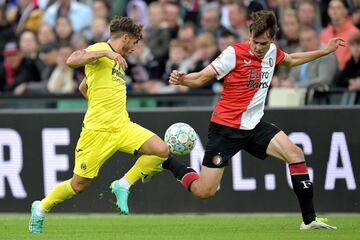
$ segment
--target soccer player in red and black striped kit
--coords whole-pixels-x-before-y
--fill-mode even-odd
[[[220,79],[224,78],[224,91],[212,114],[208,135],[208,140],[200,174],[178,162],[172,157],[163,163],[163,167],[173,172],[174,176],[195,196],[204,199],[214,196],[220,183],[225,167],[230,159],[240,150],[244,150],[261,159],[272,156],[289,164],[289,168],[294,191],[299,201],[303,220],[300,226],[300,230],[313,229],[336,229],[336,227],[326,224],[323,219],[317,219],[313,204],[313,187],[310,180],[303,152],[291,141],[287,135],[276,126],[262,120],[266,96],[273,76],[275,65],[282,64],[291,67],[306,63],[336,51],[339,47],[344,46],[344,41],[339,38],[332,38],[324,49],[307,52],[303,52],[288,54],[279,49],[273,42],[278,28],[276,18],[273,12],[262,10],[251,14],[252,22],[250,26],[250,37],[248,42],[237,43],[230,46],[221,53],[218,58],[200,72],[186,74],[176,70],[172,72],[169,80],[170,84],[192,87],[198,87],[215,78]]]

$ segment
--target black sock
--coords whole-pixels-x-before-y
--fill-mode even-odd
[[[181,181],[184,175],[191,172],[195,172],[196,171],[189,167],[188,167],[177,161],[175,159],[171,154],[168,159],[165,161],[164,161],[162,165],[164,169],[166,169],[172,172],[176,179],[177,179],[180,181]]]
[[[304,223],[308,224],[315,220],[316,216],[313,204],[313,186],[309,178],[307,171],[306,162],[291,164],[289,166],[293,188],[299,202],[301,210]]]

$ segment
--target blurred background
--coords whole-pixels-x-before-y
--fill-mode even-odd
[[[248,39],[249,16],[254,10],[265,9],[275,11],[279,24],[279,31],[276,37],[276,42],[285,52],[309,51],[321,48],[331,37],[340,36],[346,41],[347,46],[330,55],[313,62],[291,69],[284,67],[278,67],[270,88],[267,104],[272,106],[331,105],[354,105],[360,102],[358,94],[360,87],[360,1],[354,0],[222,0],[215,1],[197,0],[133,0],[129,1],[123,0],[0,0],[0,108],[37,108],[86,109],[86,103],[80,96],[77,88],[84,75],[84,69],[71,69],[66,66],[65,61],[72,51],[85,48],[89,45],[101,41],[106,41],[109,35],[109,22],[114,15],[129,16],[144,25],[144,38],[127,59],[129,66],[126,72],[129,97],[128,108],[140,107],[144,108],[170,106],[212,106],[222,90],[222,81],[213,81],[198,89],[192,89],[169,86],[168,77],[173,68],[188,72],[201,70],[213,60],[230,44]]]

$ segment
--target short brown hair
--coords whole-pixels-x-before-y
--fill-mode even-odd
[[[115,16],[110,23],[110,33],[111,37],[121,37],[124,33],[128,33],[132,37],[138,40],[142,40],[142,33],[143,25],[135,23],[131,18],[120,16]]]
[[[180,48],[185,49],[185,47],[183,43],[179,40],[178,39],[174,39],[172,40],[171,40],[169,45],[171,49],[172,48]]]
[[[278,31],[278,27],[276,17],[273,11],[262,10],[260,11],[254,12],[251,14],[251,18],[252,22],[250,25],[250,33],[252,33],[254,37],[257,37],[268,31],[269,34],[272,39]]]

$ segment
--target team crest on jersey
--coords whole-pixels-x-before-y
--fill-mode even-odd
[[[80,167],[84,172],[87,168],[87,165],[85,163],[81,163]]]
[[[222,161],[222,157],[220,156],[220,152],[218,155],[213,156],[212,161],[214,164],[214,165],[218,166],[221,165]]]
[[[271,66],[272,68],[274,63],[272,58],[270,56],[269,61],[270,68]]]

